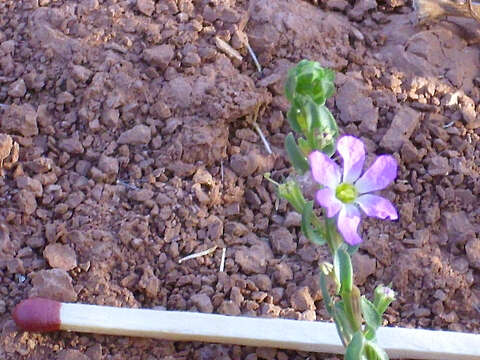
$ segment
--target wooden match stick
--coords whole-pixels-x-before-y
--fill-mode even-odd
[[[467,0],[463,3],[458,3],[453,0],[414,0],[413,5],[416,10],[419,21],[431,20],[443,17],[450,16],[469,18],[473,18],[479,22],[480,4]]]
[[[23,301],[14,308],[13,317],[18,327],[30,331],[51,331],[62,330],[111,335],[157,338],[169,340],[190,341],[197,341],[277,348],[326,353],[343,353],[344,349],[339,339],[333,323],[229,316],[202,313],[121,308],[103,306],[65,303],[39,298],[32,298]],[[456,332],[382,327],[377,334],[379,345],[393,358],[448,360],[467,360],[480,359],[480,335]]]

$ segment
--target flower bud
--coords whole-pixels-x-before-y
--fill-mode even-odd
[[[277,189],[279,197],[283,198],[289,202],[295,209],[298,213],[302,214],[306,203],[306,201],[303,195],[299,186],[296,182],[291,180],[279,185]]]
[[[395,292],[390,288],[382,285],[378,285],[374,292],[374,304],[380,314],[383,314],[391,303],[395,300]]]

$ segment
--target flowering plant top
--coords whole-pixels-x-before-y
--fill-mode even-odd
[[[333,258],[333,264],[326,262],[320,263],[320,284],[326,309],[334,320],[340,338],[345,348],[345,359],[387,360],[388,356],[376,343],[376,332],[382,322],[382,316],[395,297],[395,292],[388,287],[381,285],[376,288],[372,302],[360,294],[360,289],[353,284],[353,271],[351,256],[357,249],[362,240],[358,232],[361,216],[360,209],[367,215],[382,219],[396,220],[398,216],[397,211],[390,201],[374,193],[385,188],[395,180],[397,172],[397,163],[394,157],[389,155],[380,155],[369,168],[363,171],[365,160],[365,146],[361,140],[353,136],[343,136],[338,139],[339,131],[333,115],[325,105],[328,98],[334,94],[334,73],[315,62],[302,60],[297,66],[289,71],[285,91],[291,107],[287,115],[290,124],[297,136],[292,133],[288,134],[285,140],[285,149],[292,164],[297,173],[302,174],[309,173],[318,185],[314,200],[322,207],[323,217],[318,217],[318,213],[314,209],[314,202],[306,200],[295,178],[280,184],[270,178],[270,174],[266,174],[266,178],[276,184],[279,197],[286,199],[302,216],[301,229],[305,236],[317,245],[327,244]],[[342,167],[331,158],[336,151],[343,161]],[[329,291],[328,282],[333,282],[335,290],[333,294]]]

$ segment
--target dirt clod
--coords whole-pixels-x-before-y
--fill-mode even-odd
[[[76,255],[75,251],[68,245],[56,244],[49,244],[43,252],[43,255],[47,260],[49,264],[52,268],[58,268],[67,271],[71,270],[77,266],[77,262]]]
[[[151,130],[149,126],[143,125],[136,125],[131,129],[126,131],[121,134],[118,140],[118,144],[126,144],[133,145],[148,144],[151,139]]]
[[[35,296],[48,298],[64,302],[74,302],[78,298],[72,284],[72,279],[65,270],[59,269],[53,269],[49,270],[43,270],[35,272],[31,275],[33,287],[29,293],[30,298]]]

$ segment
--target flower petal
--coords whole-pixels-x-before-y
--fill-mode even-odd
[[[356,200],[356,202],[365,213],[367,216],[371,216],[376,217],[382,219],[387,219],[394,220],[398,219],[398,215],[397,211],[393,205],[390,201],[380,196],[369,194],[359,196]]]
[[[317,191],[315,196],[318,203],[327,210],[327,217],[331,218],[339,212],[343,205],[343,203],[335,197],[335,190],[328,188],[324,188]]]
[[[353,246],[358,244],[363,241],[357,232],[358,226],[360,222],[360,213],[358,209],[353,205],[346,205],[340,210],[337,222],[337,226],[339,231],[347,243]]]
[[[313,178],[316,182],[322,185],[330,188],[334,190],[340,182],[341,176],[340,167],[332,160],[328,156],[323,153],[319,151],[313,151],[309,156],[309,161]]]
[[[368,170],[362,175],[355,184],[355,186],[359,194],[370,192],[383,189],[391,183],[396,178],[397,172],[397,161],[393,156],[387,155],[383,155],[378,157]]]
[[[365,159],[365,148],[363,142],[359,139],[355,137],[351,136],[344,136],[338,140],[337,145],[337,150],[343,159],[343,182],[354,183],[359,177],[362,171]]]

